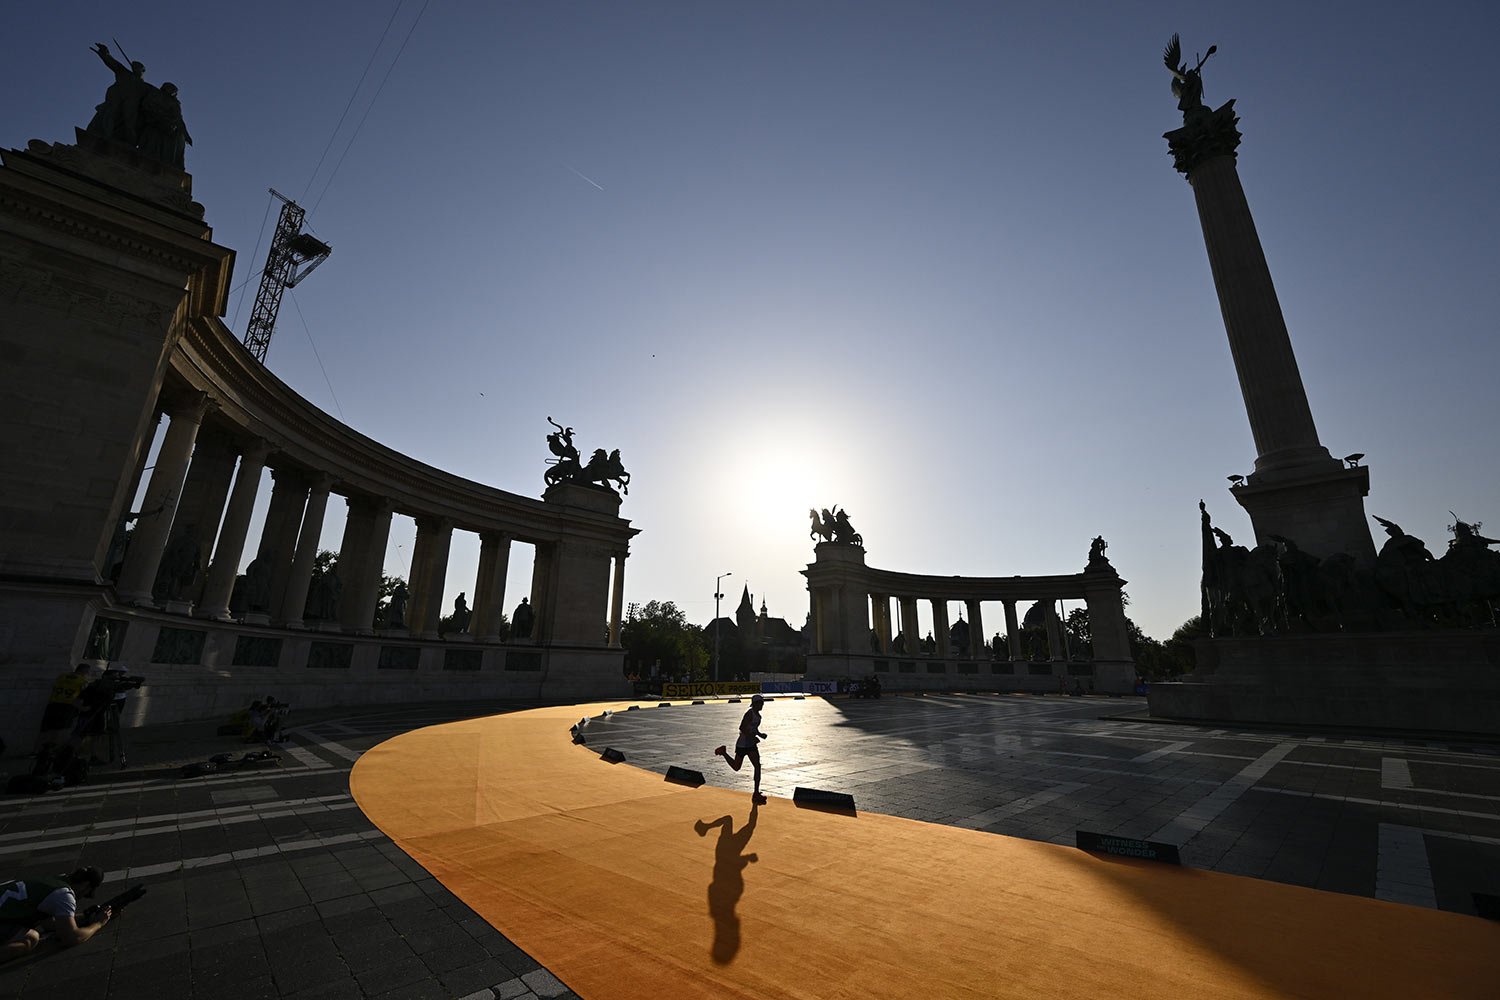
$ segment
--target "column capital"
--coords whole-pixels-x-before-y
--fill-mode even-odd
[[[242,463],[251,463],[259,465],[263,465],[273,449],[270,441],[257,437],[252,437],[240,445],[240,455]]]
[[[325,493],[330,491],[336,479],[336,477],[329,473],[320,471],[314,474],[310,481],[310,487],[312,490]]]
[[[194,391],[174,396],[165,402],[164,409],[171,420],[186,419],[200,423],[214,402],[206,392]]]
[[[365,494],[347,494],[344,498],[348,509],[352,512],[379,515],[393,511],[393,505],[390,498],[382,496],[372,496]]]
[[[482,544],[490,544],[515,541],[515,536],[511,531],[495,530],[485,530],[478,533],[480,537]]]
[[[1174,159],[1174,168],[1191,180],[1192,171],[1201,164],[1220,156],[1235,158],[1241,135],[1237,128],[1238,118],[1234,111],[1234,100],[1213,111],[1203,108],[1184,116],[1184,126],[1162,134],[1169,144],[1169,150]]]
[[[301,467],[289,466],[272,467],[271,472],[272,479],[279,484],[287,484],[295,487],[299,486],[305,488],[309,485],[307,474]]]
[[[415,515],[413,519],[419,531],[431,533],[449,533],[455,528],[455,521],[448,517],[428,515]]]

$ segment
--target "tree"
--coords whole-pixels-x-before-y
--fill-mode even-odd
[[[685,614],[672,602],[652,601],[645,604],[630,603],[621,630],[621,644],[626,652],[627,664],[633,664],[641,676],[649,676],[652,665],[659,663],[663,674],[678,675],[685,673],[706,679],[708,654],[699,629],[689,623]]]

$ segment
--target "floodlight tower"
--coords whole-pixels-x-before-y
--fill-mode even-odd
[[[331,254],[331,247],[312,236],[301,231],[306,211],[274,189],[269,192],[283,203],[252,313],[244,337],[244,344],[260,362],[264,363],[271,336],[274,330],[284,289],[294,287]]]

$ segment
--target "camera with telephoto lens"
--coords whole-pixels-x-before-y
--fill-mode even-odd
[[[144,685],[146,679],[142,676],[129,675],[117,670],[107,670],[93,683],[103,690],[107,691],[112,695],[135,690]]]
[[[112,917],[118,917],[126,906],[138,900],[145,895],[147,888],[143,885],[137,885],[102,903],[90,906],[83,912],[82,917],[79,921],[79,926],[87,926],[97,923],[102,917],[103,910],[107,908],[111,910]]]

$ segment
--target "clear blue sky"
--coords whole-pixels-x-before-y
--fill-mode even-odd
[[[1373,476],[1368,507],[1442,549],[1449,513],[1500,524],[1496,452],[1500,231],[1494,3],[460,3],[51,3],[9,15],[2,143],[71,140],[110,80],[88,46],[117,37],[153,82],[176,81],[194,141],[187,164],[218,241],[238,251],[237,285],[263,265],[267,186],[301,199],[334,256],[286,302],[267,362],[290,385],[358,430],[430,464],[525,495],[540,495],[548,414],[576,428],[580,448],[620,448],[635,481],[621,513],[642,529],[626,572],[627,600],[674,599],[698,622],[711,619],[714,575],[730,569],[731,608],[745,582],[775,615],[803,621],[808,508],[843,504],[865,538],[871,565],[916,573],[997,575],[1077,572],[1102,532],[1145,631],[1163,638],[1197,609],[1199,497],[1234,535],[1250,535],[1224,477],[1251,471],[1254,454],[1188,186],[1173,170],[1160,133],[1179,123],[1160,51],[1175,30],[1189,53],[1220,46],[1204,72],[1208,103],[1236,98],[1245,137],[1238,165],[1275,278],[1322,440],[1335,455],[1364,451]],[[471,590],[478,544],[459,538],[447,591]],[[320,172],[312,174],[388,21],[392,26]],[[386,571],[404,572],[411,530],[394,532]],[[337,548],[343,504],[331,504],[327,546]],[[530,572],[515,566],[507,605],[524,594]]]

